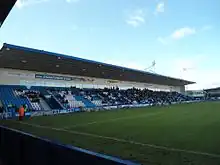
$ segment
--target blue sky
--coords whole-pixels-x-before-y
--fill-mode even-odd
[[[196,81],[197,84],[189,86],[188,89],[199,89],[220,86],[220,76],[218,76],[220,69],[220,51],[219,47],[220,39],[220,23],[219,18],[220,12],[219,8],[220,4],[220,0],[186,0],[182,1],[172,0],[73,0],[18,0],[15,6],[0,30],[0,42],[30,47],[55,52],[62,53],[79,57],[143,70],[151,65],[154,60],[156,61],[155,72],[161,74]]]

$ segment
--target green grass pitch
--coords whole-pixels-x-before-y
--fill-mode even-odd
[[[184,164],[191,165],[216,165],[220,164],[220,102],[203,102],[205,103],[182,104],[163,107],[153,107],[133,109],[106,111],[83,113],[78,113],[56,116],[48,116],[34,117],[21,123],[11,120],[5,121],[0,121],[1,124],[30,133],[51,139],[60,141],[63,143],[70,144],[97,152],[130,160],[141,164],[164,165],[180,165]]]

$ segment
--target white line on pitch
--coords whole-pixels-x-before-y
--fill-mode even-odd
[[[166,151],[180,152],[185,153],[197,155],[201,155],[216,158],[220,158],[220,155],[218,154],[204,152],[188,150],[182,149],[174,148],[163,146],[151,144],[138,142],[137,141],[133,141],[117,138],[115,137],[103,136],[95,134],[88,133],[76,131],[72,131],[63,129],[50,127],[38,125],[32,124],[27,123],[23,122],[14,121],[14,122],[30,126],[38,128],[50,129],[51,130],[60,131],[69,133],[77,135],[82,135],[84,136],[97,138],[101,139],[105,139],[114,141],[119,142],[136,145],[143,146],[156,149],[160,149]]]
[[[149,113],[142,115],[144,114],[136,116],[124,117],[117,118],[105,120],[99,121],[95,121],[87,123],[79,124],[68,126],[63,127],[63,129],[68,129],[73,128],[86,126],[90,125],[97,124],[107,123],[115,121],[134,119],[138,118],[149,117],[160,114],[163,112],[162,111],[154,113]]]

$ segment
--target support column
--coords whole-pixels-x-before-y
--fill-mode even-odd
[[[185,86],[180,86],[180,93],[185,94]]]

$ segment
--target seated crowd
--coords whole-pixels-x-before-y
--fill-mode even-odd
[[[103,98],[104,102],[111,105],[132,104],[166,104],[174,102],[188,101],[186,100],[192,99],[187,97],[186,96],[176,92],[153,91],[151,90],[146,89],[140,90],[142,89],[133,88],[125,90],[119,90],[119,88],[107,88],[100,90],[97,92],[100,97]]]
[[[71,101],[77,101],[73,98],[75,97],[76,98],[80,96],[81,98],[86,99],[93,103],[97,106],[104,106],[121,105],[142,104],[158,105],[159,104],[161,105],[166,104],[170,104],[174,102],[179,102],[192,100],[193,98],[184,95],[177,92],[152,91],[152,90],[145,89],[141,90],[142,89],[133,88],[124,90],[120,90],[117,86],[116,88],[112,87],[114,88],[94,89],[79,89],[75,88],[57,89],[50,89],[50,90],[56,97],[65,107],[72,107],[68,106]]]
[[[124,105],[145,104],[150,105],[165,105],[180,102],[194,100],[191,97],[175,92],[155,91],[147,89],[139,89],[135,88],[125,89],[119,89],[118,87],[99,89],[81,89],[74,87],[67,88],[55,87],[41,87],[38,89],[22,89],[14,90],[15,97],[25,99],[28,103],[28,105],[22,105],[31,111],[35,110],[66,109],[89,107],[91,108],[94,107]],[[2,111],[3,107],[3,103],[0,102],[0,110]],[[8,105],[7,109],[15,108],[15,107]]]

